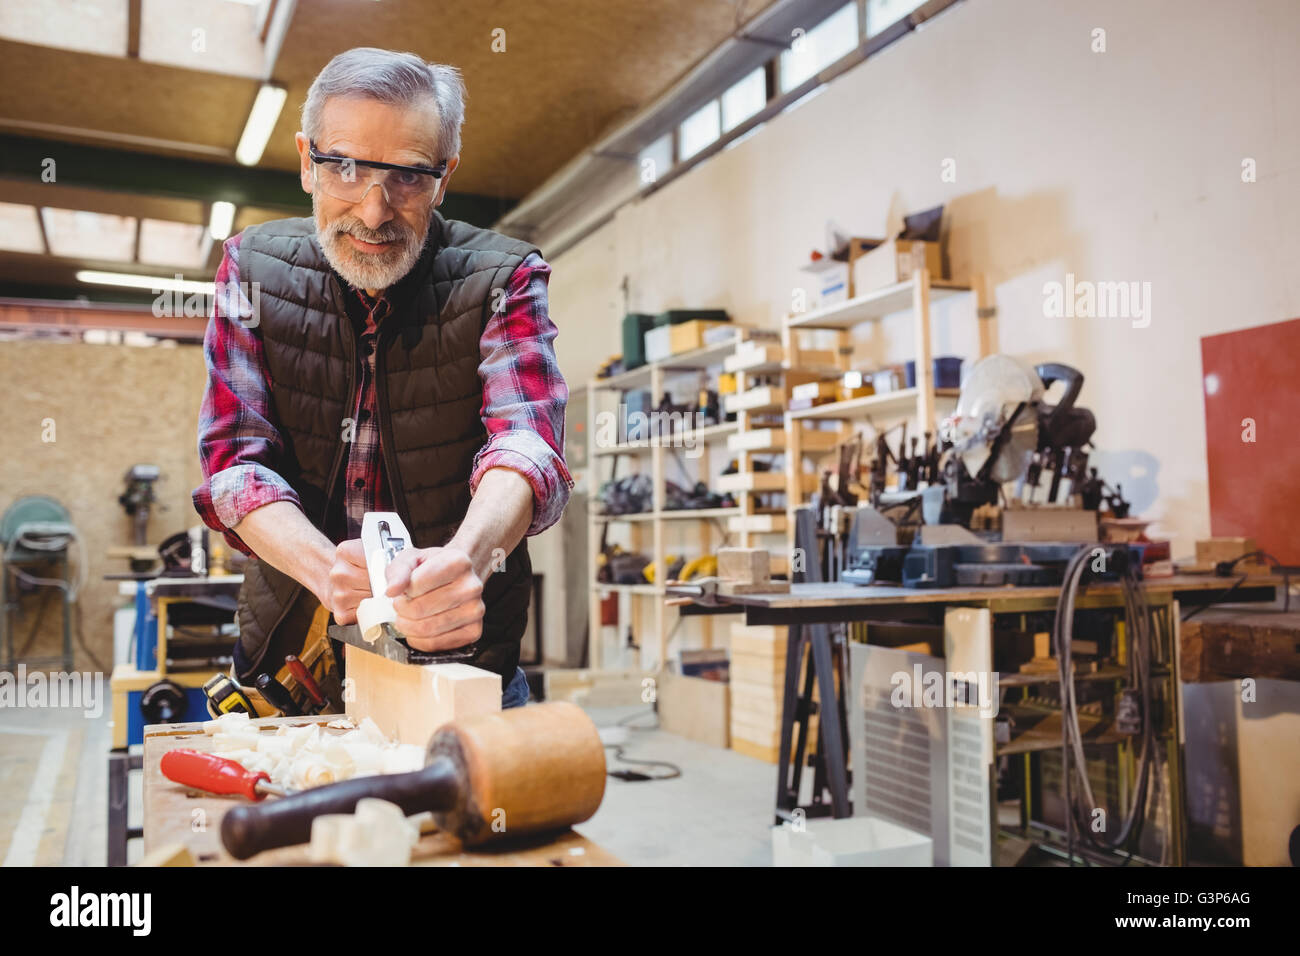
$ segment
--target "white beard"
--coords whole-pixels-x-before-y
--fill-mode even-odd
[[[329,264],[354,288],[380,290],[391,287],[412,270],[420,255],[425,237],[416,235],[401,224],[390,222],[376,230],[369,230],[353,216],[346,215],[330,224],[323,223],[315,195],[313,193],[313,211],[320,245]],[[399,241],[398,247],[380,253],[368,253],[360,251],[345,237],[351,234],[364,241]]]

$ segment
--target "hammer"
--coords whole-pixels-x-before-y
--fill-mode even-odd
[[[604,748],[595,725],[580,708],[570,702],[550,702],[452,721],[437,730],[429,744],[424,769],[415,772],[357,778],[304,791],[273,801],[230,808],[221,821],[221,837],[227,852],[241,861],[265,850],[308,842],[316,816],[353,812],[358,801],[370,796],[393,802],[409,815],[431,810],[437,827],[469,845],[510,837],[559,830],[592,817],[603,799],[606,770]]]

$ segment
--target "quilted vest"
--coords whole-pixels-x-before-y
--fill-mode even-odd
[[[417,547],[441,546],[454,534],[470,503],[469,479],[475,456],[488,439],[481,418],[480,339],[498,293],[525,257],[537,250],[523,242],[435,214],[421,256],[402,286],[406,293],[379,325],[376,348],[376,390],[385,470],[393,502]],[[307,517],[325,533],[327,517],[341,505],[347,449],[346,420],[353,414],[360,359],[355,332],[345,310],[342,283],[321,252],[312,218],[272,221],[245,229],[239,244],[240,279],[260,291],[258,333],[272,387],[273,409],[287,447],[278,471],[296,491]],[[237,604],[242,656],[256,674],[270,651],[265,670],[278,671],[284,654],[297,653],[318,603],[309,589],[263,561],[249,560]],[[484,585],[485,620],[473,665],[502,674],[503,688],[514,675],[527,618],[533,576],[526,546],[523,541]]]

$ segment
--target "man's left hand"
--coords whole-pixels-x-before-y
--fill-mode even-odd
[[[398,616],[393,625],[414,649],[425,651],[445,650],[470,644],[480,638],[485,611],[482,581],[466,552],[454,547],[410,549],[400,552],[387,568],[387,596],[391,597]]]

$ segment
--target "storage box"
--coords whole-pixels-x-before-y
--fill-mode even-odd
[[[909,280],[918,263],[922,263],[930,273],[932,279],[942,278],[942,267],[939,243],[897,239],[882,241],[869,251],[856,257],[851,264],[851,295],[862,295],[875,290]]]
[[[654,318],[654,326],[673,325],[699,320],[713,322],[726,322],[730,320],[726,311],[722,309],[670,309],[657,314]]]
[[[724,682],[680,675],[668,670],[661,670],[656,679],[656,698],[661,729],[696,741],[725,749],[730,746],[729,725],[729,685]]]
[[[815,819],[803,821],[799,830],[786,823],[772,828],[774,866],[836,866],[933,867],[933,843],[930,837],[881,818],[872,816],[860,816],[843,819]]]
[[[669,333],[670,347],[670,354],[679,354],[704,347],[706,343],[706,334],[709,330],[725,326],[730,327],[730,323],[725,322],[698,320],[693,320],[671,325],[665,327]]]
[[[672,325],[665,324],[651,329],[644,334],[644,355],[647,363],[658,362],[668,358],[672,353]]]
[[[654,327],[654,315],[640,313],[628,313],[622,320],[622,333],[624,368],[630,370],[646,365],[644,345],[644,335]]]
[[[852,237],[848,243],[847,259],[842,261],[827,257],[813,261],[800,268],[814,276],[812,307],[819,308],[845,301],[857,294],[853,274],[854,262],[880,244],[882,240],[862,237]]]

